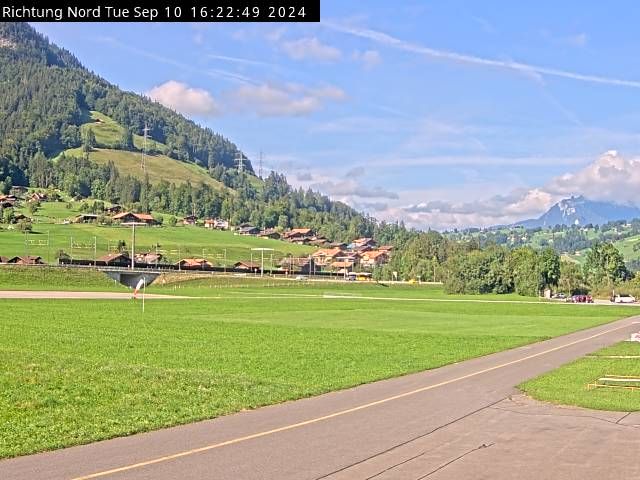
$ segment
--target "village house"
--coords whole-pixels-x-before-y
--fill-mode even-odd
[[[154,225],[157,223],[153,216],[149,214],[137,213],[127,212],[123,212],[114,216],[113,219],[114,221],[122,223],[128,223],[132,222],[145,223],[148,225]]]
[[[138,263],[154,265],[159,263],[163,260],[163,255],[159,253],[151,252],[141,253],[136,254],[135,258],[135,262]]]
[[[44,265],[45,263],[43,259],[39,256],[26,255],[28,256],[21,256],[15,257],[7,263],[14,263],[18,265]]]
[[[228,230],[229,228],[229,221],[217,218],[215,219],[205,219],[204,224],[205,228],[223,230]]]
[[[365,267],[370,268],[376,267],[388,263],[389,257],[388,252],[379,250],[372,250],[362,254],[361,265]]]
[[[16,256],[12,257],[0,256],[0,263],[4,264],[27,265],[41,265],[45,264],[44,260],[39,256]]]
[[[197,216],[193,215],[191,215],[184,217],[182,220],[183,225],[187,226],[190,225],[196,225],[197,221]]]
[[[314,236],[316,237],[312,237],[312,239],[307,243],[310,245],[318,247],[328,247],[330,244],[329,240],[326,237],[322,236]]]
[[[27,200],[29,202],[40,202],[47,201],[48,197],[46,193],[36,192],[35,192],[29,196]]]
[[[249,225],[245,225],[247,226],[242,226],[238,228],[238,234],[242,235],[253,236],[257,235],[260,231],[257,227]]]
[[[91,223],[96,222],[98,218],[98,214],[80,214],[73,219],[73,223]]]
[[[347,260],[336,261],[331,263],[330,267],[333,272],[339,274],[343,275],[349,272],[354,268],[355,264],[353,261]]]
[[[363,247],[375,248],[377,244],[373,238],[363,237],[364,238],[359,238],[354,240],[352,243],[354,247],[352,248],[355,249]]]
[[[339,257],[343,256],[343,251],[339,248],[332,248],[328,249],[320,249],[315,252],[312,255],[317,265],[321,266],[325,266],[329,265],[333,262]]]
[[[242,261],[238,261],[240,262],[236,262],[233,266],[234,269],[239,270],[250,272],[255,272],[260,270],[262,266],[258,263],[254,262]]]
[[[271,228],[263,230],[258,234],[258,237],[265,238],[275,239],[278,240],[281,238],[281,234],[274,228]]]
[[[313,258],[303,257],[289,257],[282,259],[279,267],[289,273],[296,273],[309,274],[321,271],[321,268],[316,262]]]
[[[193,270],[196,269],[208,269],[213,267],[213,264],[207,260],[202,258],[187,258],[179,261],[175,264],[181,269]]]
[[[14,207],[17,201],[17,199],[15,195],[0,195],[0,208],[10,208]]]
[[[105,213],[112,215],[120,213],[122,210],[122,206],[118,205],[111,205],[113,206],[105,207]]]
[[[117,252],[108,254],[98,258],[97,262],[103,263],[107,266],[126,266],[130,265],[130,258],[128,252]]]
[[[284,233],[283,238],[286,241],[293,243],[302,244],[306,244],[313,240],[314,234],[313,230],[309,228],[295,228],[291,230]]]
[[[20,197],[28,192],[28,188],[24,186],[13,186],[10,190],[10,194],[16,197]]]

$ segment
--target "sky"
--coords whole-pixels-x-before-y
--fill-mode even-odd
[[[415,228],[447,229],[504,224],[541,215],[555,202],[572,195],[638,205],[640,179],[640,37],[637,33],[640,5],[633,1],[604,2],[564,1],[511,2],[503,1],[322,0],[321,23],[152,24],[148,23],[37,23],[33,27],[75,54],[85,66],[123,89],[146,95],[233,140],[258,168],[259,151],[263,152],[264,174],[272,169],[285,174],[292,185],[318,190],[380,219],[401,220]]]

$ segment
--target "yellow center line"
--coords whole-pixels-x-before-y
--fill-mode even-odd
[[[165,462],[192,455],[247,441],[306,426],[349,414],[411,396],[450,384],[519,363],[550,353],[626,328],[636,322],[611,329],[562,345],[518,359],[435,384],[427,386],[354,407],[304,421],[257,433],[217,443],[156,458],[149,460],[74,478],[70,480],[87,480],[144,467],[159,463]]]

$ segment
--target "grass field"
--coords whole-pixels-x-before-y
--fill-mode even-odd
[[[388,297],[434,299],[442,295],[435,287],[409,289],[371,285],[328,286],[323,284],[286,288],[260,279],[247,286],[238,279],[208,298],[148,302],[145,315],[133,301],[0,300],[0,430],[0,457],[9,457],[189,422],[435,367],[604,323],[628,314],[628,309],[545,304],[397,301],[345,298],[301,297],[281,298],[282,293],[337,291],[377,298],[382,288]],[[214,287],[192,284],[190,294],[199,290],[202,298]],[[155,290],[171,289],[171,284]]]
[[[124,130],[122,126],[109,117],[99,112],[92,111],[87,114],[87,122],[80,127],[83,133],[90,128],[94,132],[97,144],[101,148],[95,148],[89,155],[90,160],[100,164],[105,164],[112,160],[121,174],[129,174],[143,181],[145,172],[141,168],[141,152],[143,145],[143,138],[139,135],[134,135],[134,146],[140,151],[130,151],[120,150],[119,146]],[[146,171],[152,184],[164,179],[172,183],[182,184],[188,181],[195,185],[201,183],[207,184],[218,189],[225,189],[222,183],[212,178],[205,169],[192,163],[182,162],[168,157],[162,153],[147,155],[145,161]],[[166,152],[166,145],[147,138],[147,148],[159,152]],[[69,156],[83,157],[82,148],[66,149],[65,154]],[[97,118],[100,122],[96,123]]]
[[[2,265],[0,269],[0,290],[49,290],[72,291],[128,291],[126,287],[112,280],[101,272],[90,269],[66,268],[48,268],[25,266]]]
[[[606,375],[615,375],[640,377],[640,343],[634,342],[624,342],[601,350],[595,353],[521,385],[523,391],[534,398],[552,403],[576,406],[593,409],[617,411],[640,411],[640,390],[632,390],[608,388],[587,389],[587,385]],[[635,356],[639,358],[606,358],[612,356]]]
[[[94,259],[94,236],[97,246],[97,257],[112,252],[119,240],[124,240],[129,248],[131,241],[131,231],[130,227],[110,226],[102,226],[94,224],[60,224],[63,218],[72,218],[80,213],[76,210],[68,210],[63,202],[44,202],[34,219],[38,222],[33,224],[33,231],[27,235],[0,225],[0,255],[6,256],[23,255],[40,255],[48,262],[55,262],[55,253],[61,249],[75,258]],[[251,248],[274,248],[274,258],[279,259],[289,254],[296,256],[308,256],[315,248],[280,241],[247,236],[234,235],[232,232],[213,230],[192,226],[170,226],[140,228],[136,229],[136,251],[154,251],[157,243],[159,249],[169,260],[174,262],[182,258],[193,257],[205,257],[214,264],[223,266],[226,252],[227,265],[242,260],[251,260]],[[70,249],[72,240],[74,248]]]

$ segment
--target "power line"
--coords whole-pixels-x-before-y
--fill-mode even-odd
[[[237,167],[238,169],[238,173],[241,174],[244,172],[244,156],[242,152],[238,152],[236,156]]]
[[[149,130],[150,130],[147,124],[145,122],[145,126],[143,130],[143,147],[141,159],[141,167],[143,171],[146,171],[146,164],[145,159],[147,148],[147,139]]]

